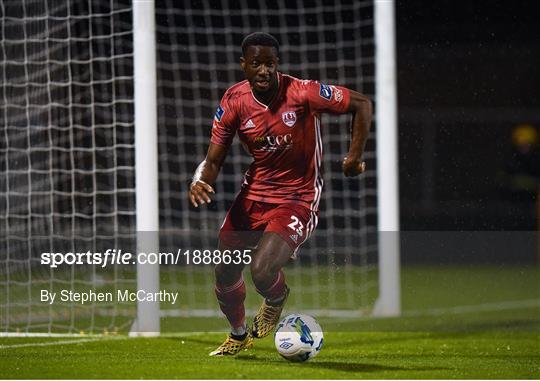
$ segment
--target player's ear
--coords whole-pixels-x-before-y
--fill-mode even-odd
[[[241,56],[240,59],[240,64],[243,71],[245,71],[245,66],[246,64],[245,60],[243,56]]]

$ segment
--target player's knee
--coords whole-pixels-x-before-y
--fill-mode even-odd
[[[276,273],[275,269],[269,264],[262,261],[253,261],[251,264],[251,274],[254,285],[259,289],[264,289],[268,287],[272,282],[275,277]]]
[[[228,285],[227,284],[233,283],[238,280],[242,269],[237,267],[221,263],[216,265],[214,270],[217,283],[222,284]]]
[[[217,279],[218,283],[223,280],[226,274],[226,270],[219,264],[217,265],[216,265],[214,270],[216,281]]]

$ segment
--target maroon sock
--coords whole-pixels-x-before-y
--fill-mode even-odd
[[[244,302],[246,295],[246,287],[242,276],[240,276],[239,280],[232,285],[228,286],[218,286],[216,283],[215,291],[221,310],[227,318],[233,329],[241,327],[245,322],[245,311]]]
[[[280,270],[276,276],[274,281],[270,287],[264,290],[257,289],[258,293],[265,297],[269,301],[274,301],[279,299],[284,296],[286,288],[285,279],[284,273]]]

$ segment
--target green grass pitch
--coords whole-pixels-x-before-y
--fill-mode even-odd
[[[538,267],[409,267],[402,270],[403,316],[398,318],[319,319],[325,331],[325,343],[320,354],[314,359],[302,364],[289,363],[279,357],[273,346],[272,337],[255,341],[255,347],[233,358],[210,358],[207,354],[225,338],[225,332],[200,333],[196,332],[180,332],[190,326],[194,331],[226,329],[224,322],[219,319],[163,319],[162,324],[165,335],[159,338],[128,338],[124,336],[56,338],[0,338],[0,378],[73,378],[77,379],[108,378],[141,378],[298,379],[524,379],[540,379],[540,272]]]

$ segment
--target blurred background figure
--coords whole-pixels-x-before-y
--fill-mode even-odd
[[[503,170],[501,186],[504,198],[508,198],[515,201],[530,202],[532,208],[540,190],[540,141],[539,134],[536,128],[528,124],[521,124],[516,126],[512,129],[511,138],[512,148]]]

